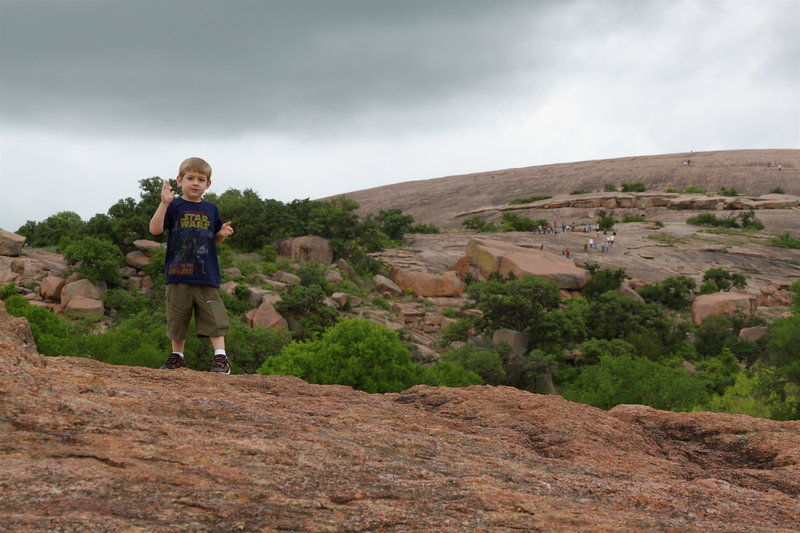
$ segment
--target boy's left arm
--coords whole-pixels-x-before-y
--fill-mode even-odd
[[[227,237],[231,236],[234,232],[230,222],[226,222],[222,224],[220,229],[215,236],[215,244],[218,245],[222,243]]]

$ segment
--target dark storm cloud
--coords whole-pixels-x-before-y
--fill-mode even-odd
[[[3,0],[0,46],[2,66],[2,113],[3,119],[90,132],[94,128],[149,130],[183,130],[189,135],[226,135],[251,131],[336,129],[376,121],[387,127],[406,127],[418,120],[437,120],[458,99],[523,91],[516,74],[525,70],[555,68],[552,52],[545,47],[546,37],[559,31],[550,23],[554,4],[525,2],[441,1],[334,1],[231,2],[161,1],[110,2],[106,1],[51,2]]]

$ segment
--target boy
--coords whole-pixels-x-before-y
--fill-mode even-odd
[[[167,180],[162,183],[161,202],[151,219],[148,230],[154,235],[159,235],[166,229],[168,233],[165,267],[168,336],[171,340],[172,352],[161,369],[173,369],[185,367],[184,350],[188,327],[193,313],[195,317],[198,336],[209,338],[215,351],[211,371],[230,375],[230,365],[225,350],[224,338],[229,326],[226,310],[219,296],[220,277],[216,247],[234,232],[230,222],[223,223],[216,205],[201,198],[211,184],[211,166],[201,158],[189,158],[181,163],[177,179],[178,185],[182,187],[182,197],[176,198]]]

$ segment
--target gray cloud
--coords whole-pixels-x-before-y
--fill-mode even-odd
[[[173,176],[177,162],[191,154],[210,158],[222,187],[253,187],[264,196],[284,200],[324,196],[401,181],[520,166],[688,150],[800,147],[800,3],[796,1],[476,0],[0,0],[0,226],[12,229],[69,208],[87,217],[106,210],[117,198],[137,195],[136,180],[154,175]]]
[[[241,133],[254,130],[338,129],[343,123],[356,124],[366,116],[397,121],[400,127],[426,117],[441,122],[441,113],[458,98],[521,90],[514,86],[516,69],[545,68],[550,60],[543,40],[555,30],[544,25],[553,5],[524,2],[477,2],[301,1],[293,2],[48,2],[12,2],[4,5],[2,40],[4,74],[2,114],[11,121],[29,121],[71,129],[110,128],[143,130],[185,128],[188,135]],[[530,43],[540,50],[531,57]]]

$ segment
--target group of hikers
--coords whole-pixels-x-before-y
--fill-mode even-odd
[[[589,234],[594,233],[594,236],[585,238],[583,242],[583,251],[588,252],[599,249],[603,253],[608,253],[614,245],[616,234],[616,230],[610,233],[606,230],[601,231],[598,224],[589,224],[580,226],[574,223],[568,224],[565,222],[554,222],[551,224],[534,226],[533,233],[546,234],[551,233],[555,235],[568,232],[581,232],[585,234]],[[570,258],[572,252],[568,247],[561,251],[563,257]],[[540,250],[544,249],[543,242],[540,246]]]

